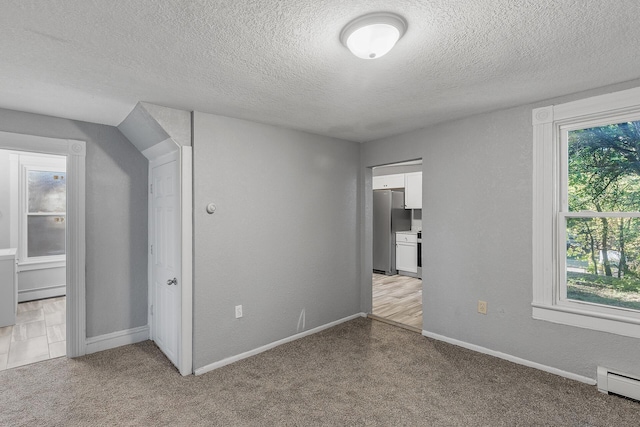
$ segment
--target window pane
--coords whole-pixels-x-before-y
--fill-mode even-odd
[[[567,218],[567,257],[566,261],[567,299],[583,301],[617,307],[622,307],[640,310],[640,218]]]
[[[602,212],[625,211],[640,211],[640,120],[570,131],[568,141],[568,202],[570,211],[588,210]]]
[[[28,171],[28,208],[29,212],[55,212],[57,213],[66,211],[66,172],[44,171]]]
[[[65,254],[65,216],[28,216],[27,225],[28,257],[51,256]]]

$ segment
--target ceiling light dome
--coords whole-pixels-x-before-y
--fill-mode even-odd
[[[380,12],[364,15],[355,19],[345,26],[340,35],[340,40],[355,56],[365,59],[373,59],[380,58],[391,50],[396,43],[405,33],[407,26],[405,19],[398,15],[391,13]]]

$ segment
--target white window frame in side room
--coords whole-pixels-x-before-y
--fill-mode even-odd
[[[22,270],[58,267],[64,267],[66,263],[66,255],[28,257],[28,217],[32,215],[42,215],[38,213],[29,212],[28,205],[28,174],[32,171],[53,171],[66,173],[66,158],[58,155],[11,153],[11,176],[17,179],[18,185],[11,185],[12,192],[17,189],[17,193],[12,194],[12,218],[17,218],[11,222],[19,225],[11,230],[11,246],[19,248],[19,264]],[[66,209],[65,212],[48,213],[43,215],[52,216],[66,217]]]
[[[596,217],[602,213],[567,212],[566,206],[567,178],[566,170],[568,163],[566,152],[568,131],[628,121],[640,120],[640,87],[627,90],[533,110],[533,291],[532,314],[535,319],[633,337],[640,338],[640,312],[632,310],[567,299],[565,271],[566,253],[566,232],[565,219],[571,217],[585,218]],[[640,212],[630,213],[614,213],[610,216],[640,217]]]

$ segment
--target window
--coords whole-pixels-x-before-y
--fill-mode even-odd
[[[567,177],[563,177],[563,201],[560,226],[564,229],[564,265],[561,285],[566,287],[566,299],[587,302],[613,307],[640,310],[640,176],[640,121],[627,121],[582,129],[569,130],[561,134],[561,152],[567,156]]]
[[[534,176],[533,251],[534,283],[533,318],[640,338],[640,88],[533,110],[534,142]]]
[[[66,193],[65,172],[61,170],[50,171],[27,169],[26,202],[25,222],[26,226],[26,242],[27,258],[65,255],[65,227]]]
[[[18,219],[18,233],[17,237],[19,252],[19,259],[21,264],[43,263],[64,263],[66,251],[65,243],[66,229],[66,159],[60,156],[28,154],[16,154],[11,156],[16,165],[15,171],[18,177],[17,213]]]

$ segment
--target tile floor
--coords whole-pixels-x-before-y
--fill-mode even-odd
[[[387,319],[422,330],[422,280],[420,279],[400,275],[388,276],[381,274],[373,273],[373,307],[372,314]]]
[[[66,355],[66,297],[58,297],[43,300],[33,301],[18,304],[16,325],[0,328],[0,371],[20,366]]]

